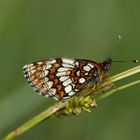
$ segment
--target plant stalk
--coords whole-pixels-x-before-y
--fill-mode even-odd
[[[38,124],[42,121],[52,116],[57,112],[63,108],[64,108],[66,104],[69,100],[64,102],[59,102],[52,106],[47,109],[41,113],[31,119],[25,123],[15,130],[11,132],[5,137],[4,136],[3,140],[8,140],[13,139],[13,138],[18,136],[32,128],[34,126]],[[120,73],[109,78],[98,87],[97,86],[97,90],[95,87],[95,91],[97,92],[102,90],[100,89],[104,89],[107,85],[113,84],[112,83],[122,79],[126,77],[131,76],[139,72],[140,72],[140,65],[135,67]],[[117,88],[118,89],[114,89],[103,94],[96,94],[95,98],[96,100],[100,100],[105,98],[109,96],[114,93],[114,92],[119,91],[134,85],[140,83],[140,80],[139,80],[132,82]],[[93,92],[92,92],[93,94],[95,93]],[[71,98],[70,100],[72,100]]]

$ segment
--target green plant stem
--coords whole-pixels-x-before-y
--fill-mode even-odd
[[[133,75],[139,72],[140,72],[140,65],[139,65],[135,67],[120,73],[113,76],[105,80],[105,82],[104,82],[99,86],[94,89],[95,90],[91,92],[87,91],[90,93],[87,93],[87,96],[95,96],[96,93],[97,95],[97,93],[105,90],[111,87],[112,87],[113,83],[117,81]],[[94,91],[94,95],[93,93]]]
[[[97,93],[96,100],[100,100],[105,98],[109,96],[115,92],[122,90],[129,87],[137,84],[140,83],[140,80],[137,80],[132,82],[128,84],[126,84],[124,85],[111,90],[112,91],[109,91],[103,94],[98,96],[98,95]]]
[[[31,128],[45,119],[49,118],[49,117],[59,110],[65,106],[65,104],[61,103],[56,103],[56,104],[50,107],[41,113],[31,119],[22,125],[18,128],[7,135],[4,139],[4,140],[8,140],[13,138],[17,136],[18,136]]]
[[[66,102],[62,103],[64,102],[59,102],[52,106],[47,109],[41,113],[34,117],[30,120],[25,123],[15,130],[11,132],[5,137],[4,136],[3,140],[7,140],[12,139],[15,137],[19,136],[20,135],[34,126],[38,124],[42,121],[52,116],[58,111],[63,108],[64,108],[67,102],[66,100]],[[103,83],[95,90],[97,92],[101,90],[102,89],[104,89],[104,87],[112,83],[113,82],[117,81],[126,77],[130,76],[139,72],[140,72],[140,65],[135,67],[131,69],[130,69],[118,74],[113,76],[110,78],[109,78]],[[94,97],[98,100],[100,100],[109,96],[115,92],[121,90],[122,90],[136,84],[140,83],[140,80],[136,80],[138,81],[135,81],[131,83],[127,84],[112,90],[103,94],[98,95],[98,93],[96,98],[96,96]]]
[[[140,72],[140,65],[139,65],[135,67],[125,71],[113,76],[110,78],[108,79],[111,80],[113,82],[120,80],[124,78],[135,74],[139,72]]]

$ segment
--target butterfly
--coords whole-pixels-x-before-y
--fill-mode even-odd
[[[112,62],[111,58],[100,63],[95,62],[90,60],[79,59],[59,58],[51,59],[53,58],[45,60],[35,62],[28,64],[23,67],[23,71],[24,75],[29,83],[37,93],[41,95],[42,96],[48,97],[52,97],[57,100],[65,100],[70,98],[73,96],[78,95],[79,92],[83,89],[92,85],[96,85],[102,83],[106,76],[106,72],[108,71],[110,67]]]

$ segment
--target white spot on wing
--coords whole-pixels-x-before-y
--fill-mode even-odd
[[[48,70],[44,70],[42,73],[42,77],[44,77],[48,75],[49,71]]]
[[[47,64],[46,67],[46,69],[49,69],[53,66],[51,64]]]
[[[43,64],[43,62],[37,62],[38,66],[39,65]]]
[[[74,68],[74,66],[70,64],[67,64],[63,63],[62,65],[63,67]]]
[[[63,76],[59,78],[60,81],[64,81],[68,79],[70,77],[68,76]]]
[[[50,63],[51,64],[57,63],[56,62],[55,58],[54,60],[51,60]]]
[[[48,82],[49,78],[48,77],[44,77],[43,80],[44,83]]]
[[[77,76],[80,76],[80,70],[76,72]]]
[[[86,72],[85,75],[88,75],[88,72]]]
[[[58,77],[67,75],[66,72],[59,72],[55,75],[57,76],[58,76]]]
[[[71,68],[67,68],[63,67],[65,68],[62,67],[58,69],[58,72],[67,71]]]
[[[55,88],[51,88],[49,91],[54,95],[56,94],[56,89]]]
[[[49,81],[45,84],[47,84],[47,89],[50,89],[52,87],[53,83],[52,81]]]
[[[67,85],[69,86],[65,87],[65,92],[68,93],[72,90],[72,86],[71,85]]]
[[[62,98],[65,99],[65,100],[71,97],[68,96],[66,96]]]
[[[79,83],[84,83],[85,82],[85,78],[80,78],[79,81]]]
[[[91,64],[89,62],[88,65],[92,68],[95,66]]]
[[[72,90],[69,94],[69,96],[71,96],[75,94],[74,90],[73,92]]]
[[[26,65],[22,68],[25,69],[26,69],[28,65]]]
[[[66,86],[72,83],[71,79],[69,77],[69,79],[63,82],[63,86]]]
[[[75,92],[78,92],[79,90],[80,89],[75,89]]]
[[[62,58],[62,62],[68,64],[72,64],[73,65],[75,61],[76,60],[72,59]]]
[[[75,65],[78,66],[79,66],[79,62],[75,62]]]
[[[87,65],[82,68],[86,71],[90,71],[91,70],[90,66]]]
[[[27,78],[29,76],[26,74],[24,74],[24,77]]]

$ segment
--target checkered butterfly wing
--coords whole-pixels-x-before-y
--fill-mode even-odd
[[[78,59],[77,59],[57,58],[55,59],[50,59],[45,61],[41,61],[35,62],[31,64],[27,65],[25,65],[23,69],[24,73],[24,75],[27,79],[30,84],[40,95],[50,97],[54,96],[53,97],[58,100],[64,100],[71,97],[84,88],[90,83],[91,79],[96,78],[97,76],[97,68],[93,65],[98,65],[95,62],[86,60]]]

